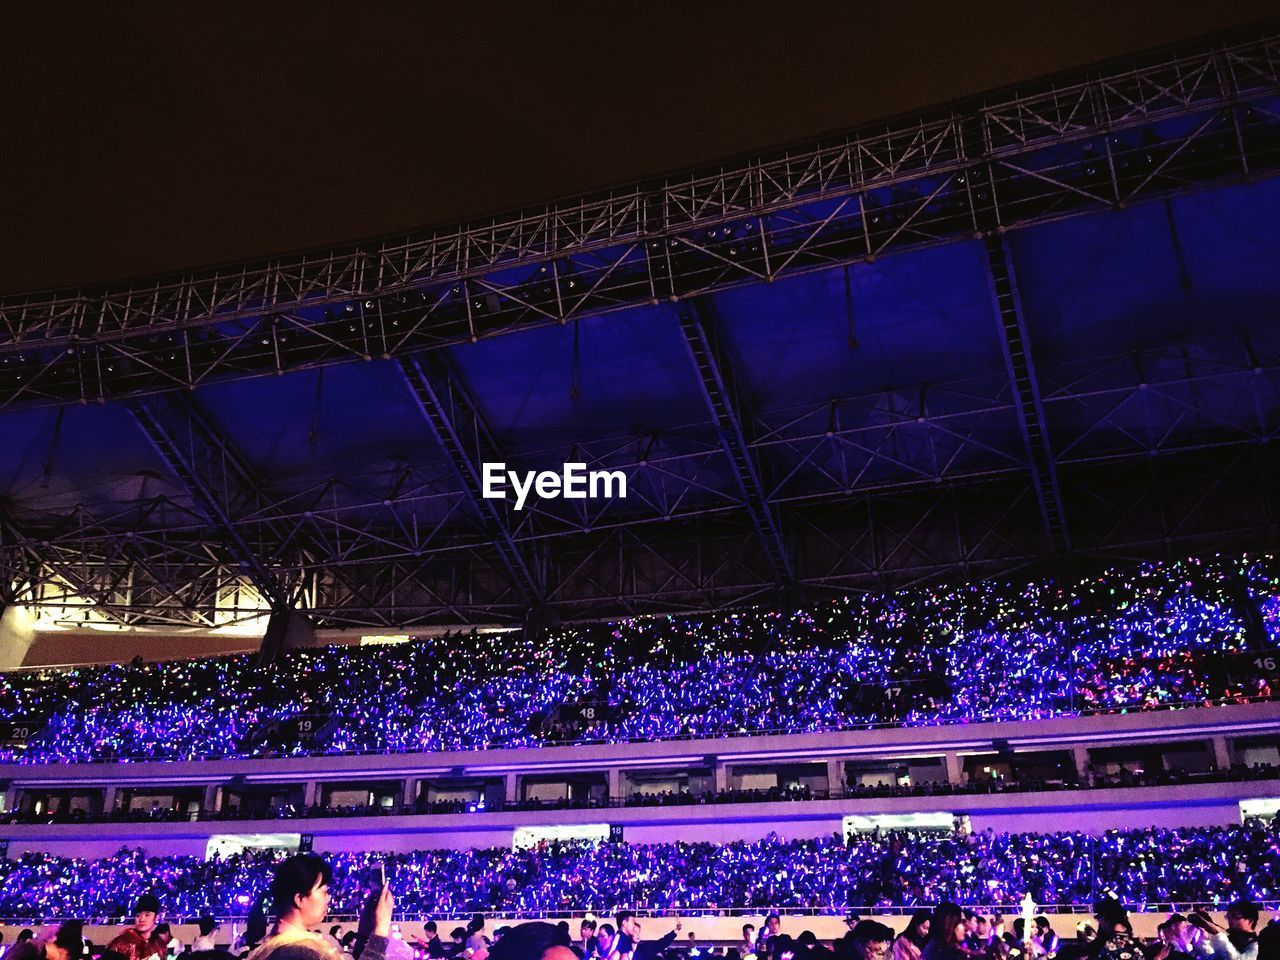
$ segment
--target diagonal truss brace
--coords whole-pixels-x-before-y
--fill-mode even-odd
[[[71,594],[86,601],[110,621],[125,626],[130,625],[130,614],[113,608],[100,588],[71,565],[59,562],[52,551],[42,549],[39,541],[32,539],[5,517],[0,516],[0,614],[8,602],[15,602],[23,592],[29,590],[34,601],[43,582],[47,582],[50,575],[60,578]]]
[[[153,446],[192,497],[203,514],[221,533],[233,558],[274,611],[294,606],[289,590],[252,548],[234,521],[232,499],[254,500],[257,484],[247,463],[194,404],[182,395],[172,394],[131,400],[126,405]]]
[[[31,578],[25,574],[22,565],[22,550],[16,533],[2,515],[0,515],[0,615],[28,586]]]
[[[746,508],[779,585],[792,588],[796,580],[793,563],[783,537],[778,516],[766,495],[759,465],[751,448],[748,433],[752,424],[733,380],[731,369],[720,347],[706,305],[694,299],[686,303],[678,312],[680,327],[698,375],[698,383],[717,431],[721,446],[730,462]]]
[[[1019,426],[1026,449],[1032,484],[1049,541],[1056,554],[1070,553],[1071,547],[1057,474],[1057,468],[1048,435],[1039,386],[1031,353],[1016,276],[1007,237],[996,231],[983,237],[988,284],[1000,330],[1000,341],[1013,393],[1014,405],[1019,414]]]
[[[399,367],[429,428],[445,452],[480,515],[487,535],[492,541],[513,581],[531,608],[540,608],[544,602],[545,593],[535,572],[535,565],[516,542],[506,503],[483,496],[482,464],[502,461],[497,444],[480,410],[454,370],[438,351],[421,356],[410,356],[399,361]]]

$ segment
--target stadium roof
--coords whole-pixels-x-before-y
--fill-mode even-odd
[[[520,622],[530,615],[579,619],[811,598],[947,575],[996,573],[1065,557],[1133,557],[1275,540],[1275,436],[1280,409],[1280,181],[1268,178],[1280,165],[1280,36],[1154,54],[1147,62],[1038,83],[747,160],[420,235],[100,290],[5,298],[0,308],[0,586],[11,603],[35,597],[51,617],[179,626],[230,623],[266,606],[300,605],[325,627]],[[500,460],[519,470],[558,469],[569,460],[626,473],[626,500],[540,500],[521,511],[479,495],[479,464]]]

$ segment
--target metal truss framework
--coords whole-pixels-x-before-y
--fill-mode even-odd
[[[1014,441],[1021,412],[1003,371],[960,381],[866,395],[760,417],[749,455],[795,466],[765,487],[766,501],[788,527],[799,583],[810,596],[886,585],[956,571],[997,572],[1050,556],[1025,447]],[[1275,452],[1280,430],[1269,395],[1280,376],[1280,333],[1268,341],[1230,336],[1041,369],[1043,415],[1049,425],[1085,423],[1057,448],[1060,494],[1073,519],[1073,545],[1078,556],[1123,556],[1234,541],[1265,545],[1275,540]],[[776,596],[776,575],[757,532],[732,490],[731,467],[715,434],[700,423],[685,433],[584,442],[577,453],[592,468],[623,469],[636,480],[628,502],[602,501],[589,514],[565,507],[568,501],[541,501],[511,533],[513,545],[545,556],[546,602],[568,620],[732,605]],[[303,605],[323,625],[391,626],[430,623],[521,623],[528,608],[488,530],[457,520],[475,507],[473,497],[451,477],[398,477],[395,491],[350,479],[272,493],[270,487],[225,512],[233,529],[283,582],[308,585]],[[17,534],[18,522],[0,525],[0,562],[13,591],[38,580],[43,605],[72,601],[132,622],[209,623],[226,616],[224,590],[245,580],[245,573],[201,515],[158,498],[121,506],[118,515],[95,517],[82,507],[55,522],[41,516],[39,538]],[[430,531],[405,520],[425,506],[442,518]],[[1177,413],[1153,418],[1156,407]]]
[[[1008,476],[949,486],[793,505],[789,510],[806,594],[815,599],[861,589],[881,589],[951,576],[999,575],[1045,563],[1035,496],[1022,477]],[[1276,543],[1275,505],[1269,479],[1280,465],[1269,449],[1244,449],[1122,462],[1065,472],[1064,493],[1077,511],[1089,517],[1088,538],[1076,555],[1111,560],[1146,559],[1178,549],[1237,544],[1272,546]],[[568,620],[716,609],[774,600],[777,589],[753,528],[740,513],[697,517],[656,526],[621,526],[566,539],[551,556],[549,602]],[[349,571],[382,584],[387,594],[377,607],[368,607],[333,583],[306,610],[322,625],[378,627],[468,623],[522,623],[527,612],[521,598],[499,582],[482,556],[466,551],[452,555],[424,575],[421,564],[395,562]],[[131,623],[198,623],[178,591],[189,587],[186,572],[175,569],[172,581],[148,585],[148,596],[103,593],[97,608],[128,616]],[[206,575],[225,583],[243,576],[235,566],[209,564]],[[56,551],[76,552],[76,562],[92,570],[92,557],[63,536]],[[104,561],[101,571],[130,571],[130,563]],[[57,602],[55,594],[45,593],[45,605]]]
[[[529,607],[537,608],[544,604],[544,591],[532,560],[526,555],[527,551],[514,540],[508,502],[484,497],[482,471],[484,462],[504,462],[491,431],[473,398],[443,357],[438,354],[400,360],[400,368],[419,408],[430,429],[452,464],[504,565]]]
[[[38,588],[39,559],[28,559],[25,549],[28,542],[5,517],[0,517],[0,573],[0,613],[17,598],[33,594]]]
[[[1001,333],[1000,341],[1009,375],[1015,402],[1020,414],[1019,425],[1027,452],[1029,470],[1047,535],[1055,553],[1061,555],[1070,551],[1070,543],[1057,476],[1057,469],[1047,435],[1043,406],[1022,308],[1012,257],[1007,238],[1000,234],[992,234],[983,239],[989,285]]]
[[[1276,171],[1280,166],[1280,38],[1271,37],[961,108],[721,170],[406,241],[100,293],[10,299],[0,303],[0,406],[132,399],[131,407],[192,497],[195,509],[159,497],[120,504],[114,511],[0,517],[0,593],[131,623],[214,625],[247,613],[226,597],[249,585],[271,605],[299,603],[324,626],[409,626],[432,623],[520,623],[539,597],[567,620],[705,609],[769,600],[788,573],[811,597],[922,580],[954,572],[994,575],[1059,553],[1116,558],[1230,542],[1275,543],[1275,423],[1264,393],[1280,371],[1280,343],[1223,337],[1117,356],[1031,366],[1003,231]],[[700,373],[718,429],[700,421],[650,434],[582,439],[574,455],[594,469],[623,469],[631,479],[627,503],[542,501],[514,519],[477,495],[478,463],[501,458],[471,397],[430,348],[665,300],[694,301],[718,290],[978,236],[987,244],[994,300],[1006,339],[1006,370],[745,417],[718,359]],[[450,458],[450,470],[290,482],[257,478],[196,407],[173,391],[212,382],[376,357],[398,359],[415,399]],[[1223,401],[1227,395],[1255,398],[1247,414]]]
[[[961,238],[998,226],[1014,227],[1105,209],[1207,183],[1272,173],[1280,162],[1280,36],[1215,48],[912,119],[715,171],[622,188],[602,196],[399,241],[94,293],[80,291],[0,300],[0,404],[92,402],[338,362],[408,356],[426,349],[662,300],[682,298]]]
[[[270,610],[300,606],[311,610],[324,593],[340,593],[355,605],[373,611],[389,599],[362,567],[385,556],[389,542],[381,523],[358,526],[333,513],[314,509],[323,502],[325,490],[288,495],[293,510],[285,512],[260,478],[255,477],[246,460],[192,401],[180,395],[130,400],[129,407],[140,426],[182,484],[215,534],[207,543],[211,552],[220,549],[230,562],[215,580],[234,586],[245,579]],[[405,536],[410,544],[400,546],[394,554],[405,562],[423,555],[419,540]],[[447,594],[425,593],[439,608],[454,610]],[[183,523],[175,532],[189,535],[192,531]],[[384,507],[395,507],[397,502],[384,499]],[[136,544],[136,532],[125,539]]]
[[[697,374],[699,387],[717,432],[721,447],[733,470],[733,476],[749,517],[767,557],[777,585],[784,588],[795,587],[795,572],[774,506],[768,501],[762,475],[762,467],[748,443],[755,430],[706,304],[695,299],[679,312],[679,324]]]
[[[136,399],[128,404],[128,409],[159,455],[173,472],[227,547],[231,559],[243,569],[247,578],[272,609],[287,609],[293,605],[294,596],[288,586],[269,570],[260,553],[251,548],[241,529],[233,521],[233,516],[252,509],[259,486],[243,458],[216,430],[210,421],[188,400],[182,396]],[[290,539],[284,529],[270,531],[280,550],[286,549]]]

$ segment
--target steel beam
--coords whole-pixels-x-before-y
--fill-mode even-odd
[[[1003,233],[996,232],[986,235],[983,242],[989,287],[1000,332],[1000,341],[1019,418],[1018,422],[1026,449],[1030,476],[1048,540],[1055,554],[1061,555],[1071,552],[1071,543],[1065,517],[1052,447],[1047,431],[1041,395],[1008,239]]]
[[[234,520],[237,504],[254,501],[258,496],[259,485],[247,463],[188,397],[168,396],[135,399],[128,404],[128,408],[154,448],[170,468],[218,534],[220,541],[273,610],[291,608],[295,599],[293,593],[250,545]]]
[[[22,552],[6,520],[0,516],[0,614],[8,603],[12,603],[25,589],[29,579],[25,574],[21,560]]]
[[[27,512],[22,519],[24,530],[0,521],[0,538],[9,537],[9,560],[1,559],[15,570],[22,588],[38,592],[38,604],[53,607],[88,602],[96,606],[106,619],[118,623],[117,611],[125,613],[130,622],[179,626],[214,625],[218,586],[242,576],[242,570],[220,560],[207,538],[206,522],[195,516],[189,530],[167,529],[162,516],[172,525],[175,512],[169,498],[159,497],[140,503],[127,503],[108,516],[96,517],[87,507],[79,506],[64,517]]]
[[[769,561],[777,586],[791,590],[796,582],[795,568],[782,533],[780,520],[766,493],[766,486],[762,479],[762,467],[750,445],[753,427],[744,397],[736,382],[707,305],[699,301],[689,301],[678,310],[680,328],[698,377],[698,385],[716,429],[720,444],[733,469],[733,474],[745,508]]]
[[[1200,447],[1276,442],[1280,434],[1256,409],[1258,387],[1280,375],[1280,344],[1251,345],[1238,336],[1206,339],[1114,357],[1087,358],[1053,366],[1047,379],[1039,369],[1044,408],[1051,418],[1086,425],[1075,433],[1055,439],[1058,463],[1143,456]],[[851,396],[756,416],[759,435],[749,444],[756,457],[804,461],[809,477],[835,492],[878,492],[918,483],[957,483],[998,472],[1027,469],[1021,444],[992,437],[989,426],[1007,421],[1013,436],[1018,416],[1005,375],[989,375]],[[716,436],[700,421],[661,433],[594,439],[578,444],[581,455],[591,468],[621,469],[634,476],[660,471],[668,487],[637,503],[654,518],[678,515],[690,487],[708,502],[731,509],[737,502],[726,470],[718,490],[694,474],[699,463],[725,460]],[[458,509],[473,501],[468,495],[419,478],[394,490],[372,488],[358,476],[335,494],[332,479],[307,482],[282,495],[261,491],[252,511],[236,521],[253,543],[258,526],[268,520],[298,525],[309,520],[351,530],[371,513],[398,508]],[[1158,396],[1176,402],[1190,424],[1198,420],[1218,425],[1213,436],[1163,431],[1157,444],[1125,430],[1122,415],[1136,404]],[[382,532],[376,557],[385,559],[398,544],[404,557],[423,556],[440,544],[448,548],[479,546],[484,539],[456,536],[390,537],[397,524],[390,514],[368,533]],[[933,431],[949,439],[949,455],[910,463],[891,450],[911,445],[911,432]],[[121,504],[121,515],[87,527],[110,541],[123,529],[142,530],[132,513],[150,509],[145,502]],[[774,503],[808,499],[825,493],[783,476],[767,493]],[[567,515],[557,514],[558,524],[517,530],[517,540],[533,540],[576,529]],[[836,441],[850,445],[843,467],[818,463],[818,451]],[[614,508],[591,517],[592,523],[643,522],[650,517]],[[339,561],[362,559],[357,539],[334,557]],[[193,529],[196,521],[183,515],[165,527],[176,532]],[[1248,402],[1222,406],[1235,395]],[[1142,379],[1138,380],[1134,360],[1142,361]]]
[[[375,245],[251,264],[101,291],[74,291],[0,299],[0,405],[101,401],[374,357],[404,357],[438,346],[831,267],[901,250],[968,239],[988,221],[1014,228],[1097,211],[1204,186],[1272,175],[1280,168],[1280,37],[1273,35],[1242,43],[1206,46],[1183,53],[1023,89],[1003,99],[989,97],[709,172],[617,188],[607,194]]]
[[[830,541],[817,541],[794,521],[814,509],[828,515],[854,496],[881,503],[1019,480],[1030,494],[1007,377],[996,373],[917,389],[870,394],[826,403],[756,417],[760,434],[749,446],[753,456],[806,467],[778,480],[765,496],[786,519],[803,586],[822,582],[864,584],[909,567],[924,570],[905,539],[892,546],[895,525],[873,510],[850,530],[873,530],[876,549],[864,564],[851,564]],[[315,577],[308,604],[335,625],[388,626],[407,615],[415,622],[518,623],[527,605],[489,535],[458,521],[473,499],[464,491],[445,491],[438,478],[416,477],[407,484],[376,488],[357,480],[335,493],[331,481],[301,484],[284,494],[259,489],[253,502],[235,500],[230,521],[250,546],[289,584]],[[1085,424],[1071,435],[1054,436],[1059,477],[1070,471],[1063,495],[1080,529],[1072,534],[1076,551],[1146,542],[1133,512],[1119,513],[1096,499],[1111,477],[1119,496],[1145,497],[1152,459],[1229,456],[1242,448],[1271,464],[1270,450],[1280,445],[1280,426],[1258,412],[1253,393],[1280,373],[1280,341],[1255,333],[1248,341],[1228,335],[1108,358],[1088,358],[1037,370],[1049,422]],[[25,512],[23,529],[51,563],[77,573],[84,582],[79,592],[57,581],[43,585],[48,602],[86,595],[143,623],[206,624],[221,610],[209,587],[244,575],[197,510],[156,498],[123,502],[105,515],[80,507],[68,514]],[[731,549],[759,554],[748,562],[760,583],[775,580],[746,516],[713,429],[701,422],[674,439],[639,435],[584,443],[582,455],[590,466],[653,474],[647,497],[609,502],[586,519],[545,511],[511,532],[518,549],[555,549],[547,563],[584,540],[611,533],[646,543],[672,524],[742,522],[744,536]],[[673,559],[646,595],[637,582],[610,583],[589,603],[565,596],[563,582],[547,573],[547,598],[569,618],[582,610],[628,612],[631,596],[649,596],[633,609],[666,610],[655,594],[670,577],[674,594],[683,577]],[[1199,523],[1150,536],[1180,544],[1204,544],[1216,524],[1226,531],[1243,529],[1243,520],[1214,521],[1214,511],[1201,511]],[[1183,428],[1148,436],[1143,405],[1156,398],[1175,405]],[[918,446],[926,431],[946,438],[951,452],[934,463],[905,461],[893,452]],[[1259,531],[1272,529],[1273,506],[1266,501],[1251,521]],[[448,505],[431,532],[414,526],[419,513],[437,514]],[[697,596],[720,603],[716,574]],[[956,555],[969,564],[993,543],[970,538],[980,549]],[[310,560],[297,551],[274,557],[281,543],[306,545]],[[1096,529],[1098,515],[1114,515],[1114,532]],[[1039,532],[1043,519],[1033,510],[1022,525]],[[715,464],[714,487],[698,472],[703,464]],[[1131,466],[1142,463],[1143,490],[1138,488]],[[583,568],[610,561],[597,550]],[[849,447],[841,459],[833,454],[833,443]],[[1248,493],[1232,498],[1251,506],[1256,498]],[[1217,424],[1208,436],[1198,426]],[[1007,422],[996,435],[989,426]]]
[[[10,520],[0,517],[0,538],[11,548],[4,551],[16,583],[21,584],[25,567],[25,582],[32,590],[34,602],[39,595],[41,586],[56,579],[68,588],[67,598],[74,598],[90,605],[107,620],[123,626],[129,625],[135,613],[129,609],[130,603],[120,604],[118,592],[111,585],[116,582],[110,575],[110,570],[90,562],[71,563],[61,562],[51,549],[45,548],[22,531]]]
[[[5,522],[0,519],[0,614],[28,590],[33,579],[29,572],[30,563],[23,561],[24,552],[14,540]]]
[[[431,431],[443,449],[482,521],[487,537],[498,552],[504,566],[531,609],[540,609],[546,600],[534,562],[514,539],[512,522],[506,502],[483,497],[483,463],[505,461],[482,413],[458,376],[442,355],[437,353],[401,359],[399,366],[417,406]]]
[[[784,506],[805,594],[814,600],[855,590],[883,590],[950,575],[963,564],[973,577],[997,576],[1047,558],[1035,499],[1021,468],[1001,475],[852,496],[841,490]],[[1243,444],[1182,454],[1166,451],[1154,461],[1166,501],[1190,506],[1163,517],[1150,493],[1152,458],[1137,451],[1116,459],[1061,464],[1063,494],[1074,517],[1073,536],[1076,555],[1115,558],[1160,556],[1175,550],[1275,549],[1278,534],[1269,478],[1279,467],[1271,445]],[[650,516],[610,528],[558,534],[548,564],[547,598],[565,621],[667,613],[774,602],[776,588],[772,570],[740,505],[670,520]],[[339,566],[345,577],[326,580],[307,610],[319,626],[379,628],[436,624],[521,624],[528,606],[511,584],[491,544],[435,553],[436,560],[368,557]],[[196,608],[181,587],[212,577],[241,574],[237,568],[197,560],[210,552],[206,527],[180,537],[142,535],[138,545],[173,582],[144,594],[111,590],[109,585],[138,573],[137,563],[118,549],[118,540],[91,539],[78,547],[74,529],[48,533],[61,560],[88,572],[95,604],[139,623],[208,626],[212,604]],[[352,584],[378,584],[378,591],[351,589]],[[1256,457],[1260,469],[1242,469]]]

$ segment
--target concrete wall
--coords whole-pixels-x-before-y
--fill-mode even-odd
[[[992,829],[997,832],[1026,833],[1073,831],[1094,835],[1111,830],[1162,828],[1223,826],[1240,823],[1238,801],[1185,804],[1176,802],[1157,806],[1123,805],[1060,809],[1054,808],[975,813],[971,817],[972,828],[976,831]],[[1274,783],[1266,795],[1271,796],[1278,794]]]
[[[261,644],[261,636],[224,633],[211,636],[199,633],[158,635],[140,632],[93,631],[88,634],[58,631],[42,631],[35,634],[35,639],[21,664],[25,668],[52,666],[125,663],[140,655],[149,662],[205,658],[256,652]]]
[[[134,628],[126,631],[104,630],[44,629],[36,632],[35,639],[21,666],[28,667],[125,663],[140,655],[148,662],[205,658],[257,652],[266,628],[265,613],[258,629],[242,633],[223,629]],[[358,645],[364,635],[396,631],[352,628],[315,631],[317,641],[324,645]],[[447,627],[418,627],[412,634],[422,637],[448,632]]]
[[[12,671],[24,662],[35,639],[34,624],[26,609],[15,605],[6,605],[3,599],[0,599],[0,671]]]

